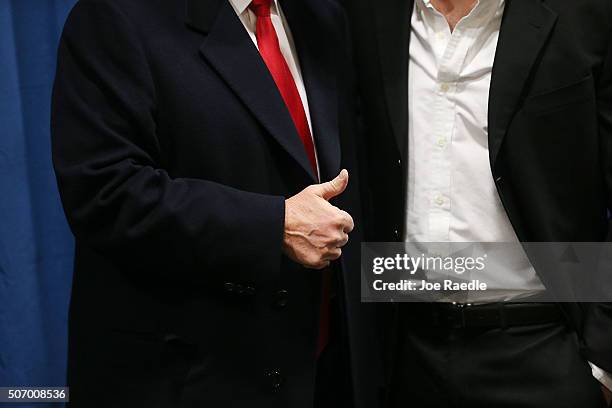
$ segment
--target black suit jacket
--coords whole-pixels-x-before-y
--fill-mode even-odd
[[[76,238],[76,258],[70,317],[69,381],[73,406],[180,406],[179,401],[196,400],[207,406],[312,407],[322,273],[306,269],[288,260],[282,253],[285,199],[316,182],[296,129],[267,68],[227,0],[81,0],[70,15],[61,40],[52,114],[53,158],[65,211]],[[281,1],[296,43],[308,96],[322,180],[332,179],[345,166],[352,176],[348,190],[334,203],[360,220],[353,134],[354,112],[352,101],[346,20],[340,7],[326,0]],[[335,270],[343,318],[344,348],[349,351],[358,406],[372,407],[375,369],[368,360],[372,354],[365,308],[359,305],[358,227]]]
[[[521,242],[599,242],[611,240],[608,211],[612,204],[612,2],[608,0],[507,0],[492,76],[489,103],[489,137],[490,167],[502,202]],[[351,23],[366,134],[364,172],[368,190],[365,196],[367,234],[370,241],[395,241],[401,238],[405,221],[408,108],[408,56],[410,36],[410,22],[414,0],[351,0],[345,2]],[[612,373],[612,309],[606,304],[566,304],[565,308],[582,336],[586,357]],[[554,285],[553,271],[535,268],[545,284]]]

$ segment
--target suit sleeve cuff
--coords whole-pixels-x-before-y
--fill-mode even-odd
[[[589,365],[591,366],[593,376],[604,386],[609,390],[612,391],[612,375],[609,373],[603,370],[594,364],[590,362],[589,361]]]

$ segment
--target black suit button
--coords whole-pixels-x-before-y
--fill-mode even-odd
[[[273,304],[275,308],[280,309],[287,307],[288,302],[289,293],[285,290],[279,290],[275,295],[274,303]]]
[[[398,229],[395,229],[394,231],[394,235],[397,240],[401,239],[400,238],[400,234]]]
[[[241,284],[237,284],[236,286],[235,284],[235,291],[240,295],[241,295],[245,293],[245,287],[242,285]]]
[[[269,384],[273,390],[278,390],[282,385],[284,380],[283,377],[279,371],[280,370],[273,369],[275,370],[267,370],[265,374],[266,377]]]
[[[228,282],[224,284],[224,288],[226,292],[231,293],[234,291],[235,287],[234,283]]]
[[[251,296],[255,295],[255,288],[251,286],[248,286],[244,288],[244,293],[249,296]]]

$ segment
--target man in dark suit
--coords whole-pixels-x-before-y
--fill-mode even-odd
[[[52,115],[53,157],[64,207],[76,239],[76,259],[70,315],[69,375],[72,407],[278,407],[377,406],[375,344],[371,343],[367,317],[358,300],[359,225],[360,215],[354,140],[354,116],[346,22],[340,7],[327,0],[287,1],[265,0],[81,0],[70,15],[61,41]]]
[[[351,23],[366,135],[363,183],[366,187],[364,219],[368,241],[451,242],[610,242],[612,238],[608,211],[612,206],[612,2],[605,0],[383,0],[351,0],[345,2]],[[512,284],[492,296],[461,304],[403,304],[397,310],[390,406],[441,407],[599,407],[610,401],[612,362],[612,306],[601,303],[541,303],[522,301],[556,285],[555,270],[536,267],[531,257],[518,257],[506,263],[503,277]]]

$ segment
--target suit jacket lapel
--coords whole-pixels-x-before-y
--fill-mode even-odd
[[[557,15],[540,0],[508,0],[501,28],[493,70],[489,101],[489,152],[491,164],[494,165],[511,121],[518,107],[531,71],[557,19]]]
[[[208,34],[200,47],[200,52],[204,59],[215,69],[263,126],[300,165],[313,181],[316,181],[304,148],[287,108],[274,81],[258,51],[239,20],[230,4],[225,0],[187,0],[187,24],[194,29]]]
[[[338,120],[337,67],[335,63],[333,45],[329,43],[330,36],[325,34],[326,24],[320,20],[312,0],[281,0],[281,6],[286,18],[293,37],[307,94],[314,137],[322,181],[336,177],[340,169],[340,149]]]
[[[380,64],[383,83],[389,118],[401,155],[406,159],[408,132],[408,81],[410,30],[410,23],[415,0],[389,0],[382,2],[371,0],[370,4],[371,10],[375,18],[375,29],[377,38]]]

